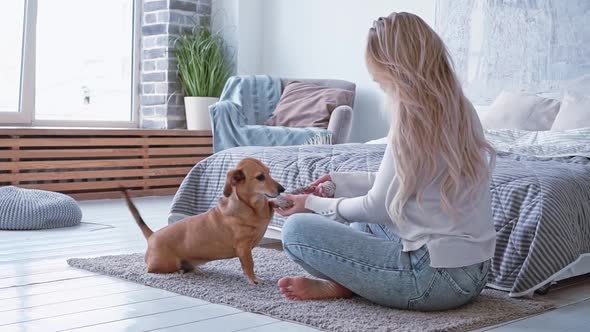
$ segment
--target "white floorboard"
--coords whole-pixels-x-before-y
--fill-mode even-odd
[[[53,262],[49,262],[46,264],[37,264],[33,265],[23,264],[11,264],[14,266],[10,266],[10,264],[4,264],[2,265],[5,270],[0,271],[0,279],[26,275],[39,274],[50,272],[56,272],[64,269],[68,264],[64,261],[57,261]]]
[[[106,301],[99,304],[103,307],[98,307],[84,311],[77,311],[67,314],[48,317],[43,319],[31,320],[18,324],[14,324],[0,327],[3,331],[59,331],[101,324],[110,323],[115,321],[133,318],[146,317],[156,314],[163,313],[195,306],[204,306],[211,305],[201,300],[186,297],[174,296],[163,298],[153,292],[149,295],[147,291],[141,291],[144,296],[142,297],[131,298],[127,301],[116,302]],[[106,329],[102,331],[114,331]]]
[[[90,332],[119,331],[137,331],[137,332],[189,323],[202,321],[214,318],[225,317],[240,313],[240,310],[231,307],[214,304],[192,307],[155,314],[146,317],[130,318],[99,325],[94,325],[83,328],[69,330],[69,331]]]
[[[115,283],[88,287],[81,289],[69,289],[61,291],[35,295],[16,297],[8,299],[0,300],[0,312],[12,310],[28,308],[47,305],[77,300],[88,299],[115,294],[124,293],[144,289],[150,289],[149,287],[138,284],[126,283],[120,282],[122,283]]]
[[[160,332],[185,332],[204,331],[229,332],[276,323],[281,321],[273,318],[253,313],[240,312],[235,314],[184,324],[153,330]]]
[[[37,306],[29,308],[4,311],[0,312],[0,321],[8,324],[19,323],[50,318],[54,316],[59,316],[108,308],[115,306],[119,306],[165,299],[179,295],[158,289],[148,288],[121,293],[69,301],[48,305]]]
[[[72,269],[66,268],[64,270],[32,275],[20,276],[0,279],[0,289],[10,287],[20,286],[39,283],[78,278],[95,275],[94,273],[82,270]]]
[[[25,297],[56,292],[61,292],[65,290],[75,289],[84,292],[84,288],[115,283],[128,283],[119,279],[105,276],[92,276],[90,277],[80,278],[57,281],[13,287],[3,288],[0,289],[0,299],[7,299],[17,297]]]
[[[0,232],[0,331],[98,331],[102,332],[119,331],[204,331],[295,332],[318,331],[308,327],[232,308],[113,278],[71,268],[65,262],[67,258],[139,252],[145,250],[145,241],[121,200],[82,201],[84,220],[80,226],[63,229],[19,232],[9,231]],[[590,301],[584,301],[590,297],[590,283],[586,282],[576,286],[550,293],[548,297],[565,307],[536,316],[484,330],[501,332],[534,330],[545,331],[587,331],[590,324]],[[157,229],[165,225],[171,197],[150,197],[135,199],[138,207],[150,227]]]
[[[488,331],[499,332],[535,331],[544,332],[563,331],[569,331],[582,328],[585,328],[584,331],[590,331],[590,300],[586,300],[578,303],[547,312],[542,314],[488,330]]]

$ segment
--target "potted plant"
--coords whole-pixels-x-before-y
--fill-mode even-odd
[[[185,110],[188,130],[211,130],[211,122],[208,107],[218,101],[224,85],[230,74],[230,70],[223,53],[223,42],[221,37],[211,32],[208,28],[199,26],[190,33],[181,35],[175,42],[175,53],[178,63],[178,72],[184,95]]]

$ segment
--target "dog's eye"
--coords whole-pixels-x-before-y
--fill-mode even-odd
[[[265,179],[265,177],[262,173],[261,175],[259,175],[255,178],[259,181],[264,181]]]

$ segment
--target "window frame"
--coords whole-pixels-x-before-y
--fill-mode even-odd
[[[42,127],[86,127],[137,128],[139,124],[139,118],[140,98],[139,94],[140,80],[141,45],[141,32],[142,0],[133,0],[133,13],[132,22],[133,26],[132,37],[132,54],[131,97],[131,121],[103,121],[81,120],[39,120],[35,118],[35,97],[36,35],[36,31],[38,0],[25,0],[25,6],[22,49],[19,109],[17,112],[6,112],[0,113],[0,126],[14,125]]]

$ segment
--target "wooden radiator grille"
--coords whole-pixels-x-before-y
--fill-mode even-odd
[[[91,199],[120,197],[119,187],[127,188],[135,196],[174,194],[185,176],[196,163],[212,154],[212,139],[210,131],[167,130],[91,129],[49,129],[12,128],[0,130],[0,186],[10,185],[61,192],[72,196],[77,199]]]

